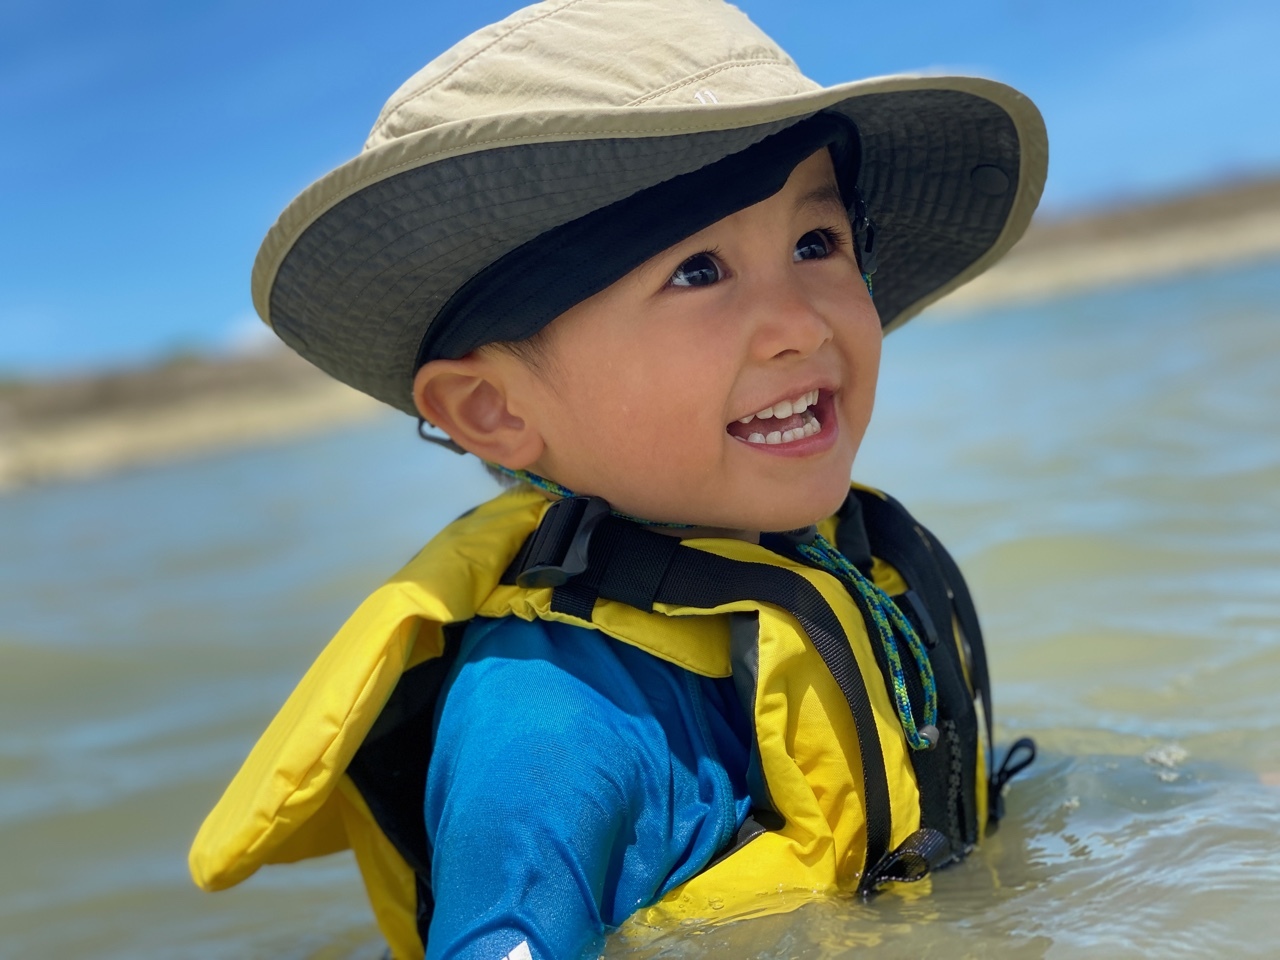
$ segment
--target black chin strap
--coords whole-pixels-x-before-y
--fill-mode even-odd
[[[437,436],[426,431],[430,425],[424,418],[418,417],[418,434],[420,438],[458,454],[464,454],[468,452],[449,437],[445,436]]]

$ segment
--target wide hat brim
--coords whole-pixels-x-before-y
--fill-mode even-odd
[[[372,147],[310,186],[288,206],[266,237],[255,262],[251,291],[258,313],[290,347],[330,375],[407,413],[415,414],[411,391],[418,349],[428,325],[459,287],[490,264],[537,235],[654,185],[708,165],[821,110],[842,113],[856,124],[862,144],[858,186],[877,225],[876,305],[886,333],[991,266],[1022,236],[1038,203],[1047,171],[1048,152],[1044,121],[1030,100],[1005,84],[973,77],[894,76],[859,81],[804,93],[746,102],[515,112],[449,122]]]

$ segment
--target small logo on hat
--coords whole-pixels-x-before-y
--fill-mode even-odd
[[[720,102],[715,94],[710,89],[702,88],[694,94],[694,99],[703,104],[715,104]]]

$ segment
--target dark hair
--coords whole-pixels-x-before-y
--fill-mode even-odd
[[[494,341],[477,349],[494,349],[515,357],[532,370],[540,374],[546,372],[552,365],[548,348],[548,326],[544,326],[528,337],[517,340]]]

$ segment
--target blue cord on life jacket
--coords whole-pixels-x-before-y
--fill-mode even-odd
[[[816,566],[829,572],[861,595],[875,623],[890,671],[895,707],[909,744],[915,750],[931,749],[937,742],[937,689],[933,670],[923,644],[912,626],[891,598],[867,578],[826,538],[819,533],[811,543],[797,545],[797,551]],[[906,645],[916,664],[925,693],[924,715],[921,723],[917,724],[910,701],[899,648],[899,636]],[[526,470],[514,470],[498,464],[488,464],[491,468],[504,475],[559,498],[572,498],[576,494],[562,485]],[[691,529],[693,525],[648,520],[613,511],[614,515],[646,526],[673,529]]]
[[[890,597],[866,577],[823,536],[819,534],[811,544],[798,544],[797,551],[856,590],[865,601],[879,632],[879,638],[889,666],[896,710],[910,746],[916,750],[932,749],[938,741],[937,718],[937,687],[932,667],[923,644],[913,627]],[[909,650],[918,669],[925,696],[922,722],[918,724],[911,705],[898,644],[899,636]]]
[[[557,497],[567,499],[578,496],[564,486],[541,476],[525,470],[513,470],[502,465],[486,461],[486,465],[497,472]],[[612,510],[614,516],[646,526],[674,529],[691,529],[693,525],[689,524],[653,521]]]

